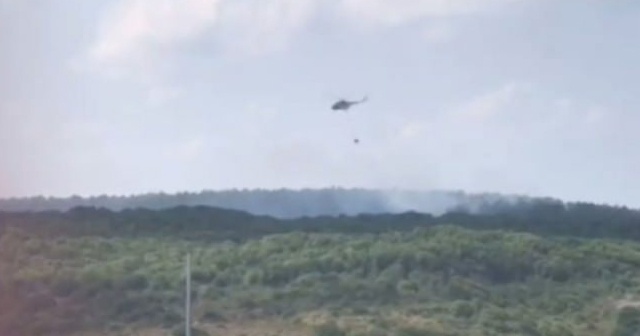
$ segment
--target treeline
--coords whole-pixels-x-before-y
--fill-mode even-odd
[[[77,196],[66,198],[39,197],[4,199],[0,201],[0,211],[45,211],[52,210],[65,211],[79,206],[105,208],[116,211],[127,209],[145,208],[154,210],[171,208],[179,206],[209,206],[244,211],[257,215],[265,215],[287,219],[303,217],[398,213],[410,211],[439,215],[454,209],[464,209],[474,213],[480,211],[501,209],[515,205],[522,205],[534,199],[486,193],[482,194],[470,194],[459,191],[423,191],[327,188],[326,189],[278,190],[238,190],[187,192],[173,194],[157,193],[129,196],[98,196],[85,198]]]
[[[463,210],[454,210],[438,216],[413,212],[390,214],[347,216],[323,216],[284,220],[266,216],[257,216],[240,211],[201,206],[192,207],[182,206],[160,210],[134,209],[115,211],[103,208],[77,207],[67,211],[25,212],[0,212],[0,233],[8,227],[18,227],[46,237],[67,236],[141,237],[170,237],[220,241],[227,240],[240,241],[261,237],[266,235],[296,231],[312,233],[343,233],[347,234],[378,233],[393,231],[410,231],[416,228],[425,228],[441,224],[451,224],[479,230],[503,230],[532,233],[543,236],[564,236],[578,238],[598,238],[640,240],[640,212],[622,207],[603,206],[585,203],[565,203],[551,200],[545,201],[541,200],[521,206],[497,207],[495,211],[488,210],[481,214],[473,214]]]
[[[520,335],[565,336],[627,335],[640,319],[638,312],[626,309],[620,317],[616,307],[623,298],[632,306],[640,302],[640,263],[640,215],[636,210],[579,203],[567,204],[552,200],[542,200],[476,214],[455,210],[439,216],[409,212],[400,214],[309,217],[285,220],[233,210],[201,206],[180,206],[161,210],[129,209],[120,211],[91,207],[77,207],[68,211],[0,212],[0,327],[0,335],[65,335],[84,330],[122,330],[125,326],[178,328],[182,319],[182,264],[187,251],[193,255],[194,306],[197,321],[217,325],[244,320],[277,318],[312,325],[309,315],[324,314],[316,334],[372,336],[385,335]],[[353,318],[361,322],[352,326]]]

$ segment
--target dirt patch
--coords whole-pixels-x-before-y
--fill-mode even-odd
[[[194,323],[194,327],[207,332],[211,335],[240,336],[313,336],[313,329],[293,322],[279,319],[272,320],[238,321],[221,322],[216,324],[208,323]],[[72,335],[70,336],[171,336],[173,331],[157,328],[148,328],[146,329],[133,329],[117,332],[84,332]]]
[[[634,295],[626,295],[624,298],[612,301],[611,304],[616,310],[619,310],[625,308],[640,308],[640,299],[639,299]]]
[[[198,328],[206,331],[213,335],[238,336],[312,336],[312,329],[303,325],[294,323],[290,321],[277,319],[271,320],[241,321],[224,322],[224,323],[197,325]]]

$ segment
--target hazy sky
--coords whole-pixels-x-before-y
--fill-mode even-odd
[[[449,189],[527,194],[640,206],[640,135],[638,131],[640,98],[640,2],[633,0],[144,0],[66,1],[0,0],[0,196],[121,194],[206,189],[350,186]],[[359,99],[366,94],[371,99],[348,114],[331,111],[329,107],[337,98]],[[354,135],[362,141],[357,146],[352,142]]]

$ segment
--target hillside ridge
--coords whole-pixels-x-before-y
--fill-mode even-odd
[[[236,189],[216,191],[204,190],[199,192],[151,193],[123,196],[109,196],[105,195],[85,197],[74,196],[68,197],[32,197],[0,199],[0,211],[48,211],[55,210],[64,211],[81,206],[104,208],[112,210],[119,210],[143,208],[157,210],[183,206],[205,206],[244,211],[256,215],[265,215],[282,219],[307,217],[373,214],[416,212],[440,215],[453,211],[465,211],[475,213],[491,212],[506,208],[521,207],[536,203],[565,203],[559,199],[494,193],[472,193],[450,190],[421,190],[345,188],[325,188],[321,189]]]

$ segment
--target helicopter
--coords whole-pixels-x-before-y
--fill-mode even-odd
[[[343,99],[340,100],[334,103],[331,108],[333,110],[343,110],[345,111],[349,109],[354,105],[360,104],[365,102],[369,99],[366,95],[362,100],[356,101],[350,101]]]
[[[330,108],[335,111],[340,110],[345,111],[349,110],[352,106],[364,103],[368,100],[368,96],[364,96],[361,100],[357,101],[351,101],[343,99],[341,99],[333,104]],[[359,144],[360,142],[359,138],[354,138],[353,140],[354,144]]]

